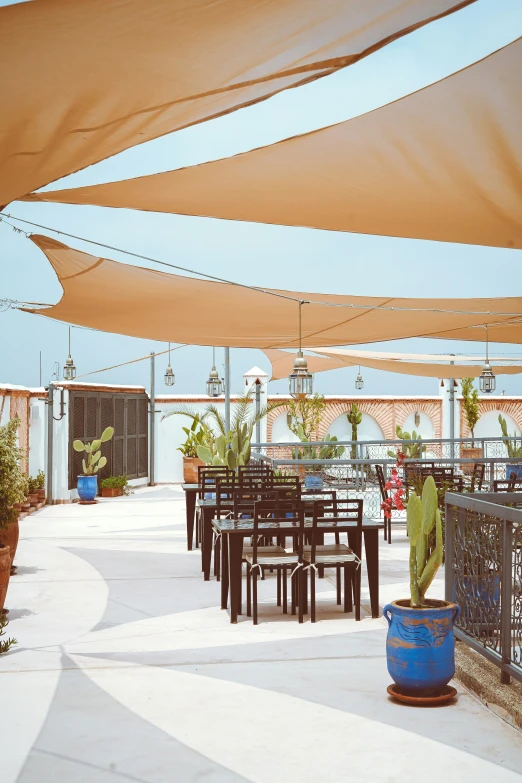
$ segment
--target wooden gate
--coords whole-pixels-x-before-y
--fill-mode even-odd
[[[69,489],[76,487],[77,478],[82,472],[82,458],[86,455],[74,451],[72,444],[77,439],[87,443],[99,437],[106,427],[111,426],[116,430],[111,441],[102,444],[101,450],[107,461],[106,466],[98,471],[99,480],[109,476],[125,475],[130,479],[148,477],[148,400],[146,394],[134,394],[69,390]]]

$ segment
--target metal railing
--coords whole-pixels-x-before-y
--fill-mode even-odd
[[[376,464],[382,465],[385,477],[389,478],[391,470],[396,463],[395,452],[407,446],[419,446],[419,441],[394,440],[390,441],[337,441],[333,445],[344,447],[344,454],[334,459],[299,459],[299,453],[304,448],[308,451],[315,449],[317,454],[322,446],[333,446],[331,441],[271,443],[251,444],[254,458],[270,463],[271,467],[284,473],[299,472],[304,476],[310,473],[320,476],[326,486],[337,489],[339,493],[364,500],[364,515],[371,518],[382,518],[380,489],[375,468]],[[471,439],[448,440],[444,439],[420,442],[425,451],[422,458],[407,459],[405,463],[412,463],[455,468],[455,472],[469,478],[477,461],[486,464],[483,490],[492,490],[494,480],[506,480],[510,474],[509,466],[522,464],[522,458],[510,458],[500,451],[498,439],[474,439],[476,451],[472,456],[466,456],[466,446],[471,445]],[[392,523],[404,523],[405,513],[393,511]],[[500,440],[500,445],[505,449],[504,443]],[[357,457],[351,458],[353,452]],[[451,452],[456,456],[449,456]]]
[[[520,493],[475,493],[465,494],[447,493],[445,497],[445,600],[455,601],[460,607],[460,615],[455,624],[455,635],[500,668],[502,683],[509,683],[511,675],[522,682],[522,497]]]

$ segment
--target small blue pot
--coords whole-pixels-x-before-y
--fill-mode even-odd
[[[95,474],[93,475],[81,475],[77,477],[77,490],[81,501],[91,501],[95,499],[98,490],[97,481],[98,476]]]
[[[304,480],[304,484],[307,489],[323,489],[323,477],[311,474],[306,475]]]
[[[386,647],[388,672],[403,693],[415,695],[437,693],[447,685],[455,673],[453,624],[461,611],[456,604],[444,601],[430,601],[427,608],[410,608],[408,599],[391,603],[385,606],[383,613],[389,625]]]
[[[511,478],[511,474],[515,472],[517,479],[522,479],[522,463],[518,463],[514,464],[506,463],[506,480],[509,480]]]

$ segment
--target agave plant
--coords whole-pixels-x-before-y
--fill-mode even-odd
[[[101,455],[101,447],[102,443],[110,441],[114,434],[114,427],[107,427],[103,432],[100,438],[85,444],[79,440],[73,441],[73,447],[76,452],[85,452],[87,455],[87,463],[84,457],[82,460],[83,475],[94,475],[108,463],[106,457]]]

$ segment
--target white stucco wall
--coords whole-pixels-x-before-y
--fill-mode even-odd
[[[298,436],[289,429],[287,423],[287,411],[280,413],[274,421],[272,427],[272,442],[277,443],[291,442],[291,443],[300,441],[299,440]]]
[[[402,427],[403,431],[409,432],[411,435],[414,429],[416,433],[421,435],[422,439],[427,440],[434,438],[434,426],[430,417],[426,413],[419,411],[419,424],[415,425],[415,413],[411,413],[406,419]]]
[[[517,426],[513,418],[508,414],[499,410],[496,410],[487,412],[481,416],[475,428],[475,437],[497,437],[501,440],[501,428],[498,419],[500,413],[506,421],[508,435],[520,435],[520,430]]]
[[[44,399],[30,398],[29,439],[29,475],[35,477],[40,470],[45,471],[47,434],[46,422],[47,408]]]
[[[384,436],[382,431],[376,420],[371,416],[362,412],[362,419],[357,432],[358,440],[368,441],[371,440],[383,440]],[[334,435],[340,440],[351,440],[352,432],[351,424],[350,424],[345,413],[333,421],[329,428],[329,434]]]

